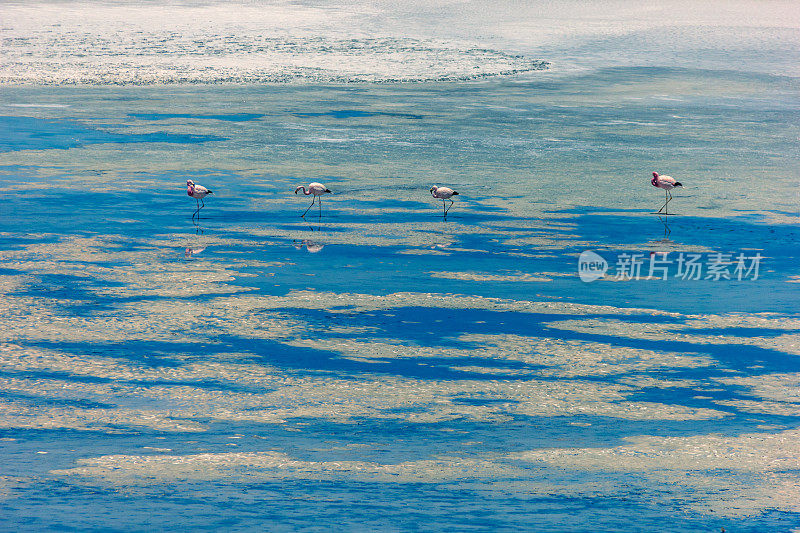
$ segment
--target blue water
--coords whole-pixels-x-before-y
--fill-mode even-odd
[[[250,113],[225,114],[209,115],[185,113],[130,113],[129,116],[135,118],[147,120],[192,119],[199,119],[218,120],[236,122],[254,120],[261,118],[264,114]]]
[[[0,124],[6,133],[0,148],[2,152],[21,150],[67,149],[84,146],[89,144],[124,143],[152,143],[156,142],[189,144],[223,139],[215,136],[179,135],[163,133],[141,134],[116,134],[101,130],[86,127],[79,123],[64,121],[50,121],[32,117],[12,116],[0,116]]]
[[[342,119],[379,116],[405,118],[418,120],[423,118],[425,118],[421,115],[403,113],[373,112],[358,110],[333,110],[328,112],[310,113],[294,113],[294,116],[301,117],[321,117],[328,116]]]
[[[0,132],[0,332],[0,528],[7,531],[297,530],[690,531],[788,531],[800,526],[797,438],[800,434],[799,362],[800,226],[797,209],[799,82],[791,77],[758,73],[643,66],[449,84],[83,87],[2,86],[0,102],[50,107],[3,107]],[[757,279],[682,279],[676,276],[678,254],[699,254],[705,266],[715,253],[763,257]],[[670,279],[613,280],[622,256],[641,253],[646,271],[652,254],[668,253]],[[686,186],[673,192],[670,218],[653,214],[664,198],[648,181],[653,170],[674,176]],[[586,283],[578,277],[578,256],[587,249],[602,255],[610,267],[604,279]],[[301,218],[310,200],[292,190],[315,180],[334,191]],[[435,183],[460,191],[446,219],[428,190]],[[214,190],[199,213],[184,189],[187,178]]]

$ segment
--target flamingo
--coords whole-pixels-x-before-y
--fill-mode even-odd
[[[321,200],[317,198],[326,193],[332,193],[332,191],[326,188],[323,184],[317,182],[313,182],[309,184],[307,191],[305,186],[299,186],[294,190],[296,195],[301,189],[306,196],[313,195],[312,202],[301,217],[305,217],[309,209],[313,206],[315,201],[318,201],[320,215],[321,217]]]
[[[666,209],[665,215],[669,215],[668,210],[668,203],[672,198],[670,190],[676,187],[682,187],[682,184],[669,176],[660,175],[656,172],[652,172],[653,176],[651,180],[651,184],[656,187],[661,188],[665,190],[665,204],[659,209],[657,213],[661,213],[662,209]]]
[[[460,194],[449,187],[439,187],[435,185],[430,188],[430,192],[432,197],[443,200],[443,216],[446,217],[447,213],[454,203],[451,197]],[[450,200],[450,205],[445,209],[445,202],[446,198]]]
[[[187,182],[187,195],[196,199],[197,203],[197,208],[192,217],[194,219],[195,214],[199,216],[199,211],[204,207],[203,198],[209,194],[212,194],[212,191],[201,185],[196,185],[190,178]]]

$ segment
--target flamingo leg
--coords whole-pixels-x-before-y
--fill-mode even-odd
[[[445,208],[446,204],[444,199],[442,199],[443,201],[443,217],[447,218],[446,217],[447,212]]]
[[[665,204],[661,206],[661,207],[657,212],[657,213],[661,213],[663,209],[667,206],[668,201],[667,196],[668,192],[669,191],[665,190]]]
[[[665,191],[666,202],[665,203],[665,215],[669,215],[668,208],[668,204],[672,197],[671,193],[669,191]]]
[[[312,200],[312,202],[306,210],[306,211],[300,216],[304,218],[308,211],[313,206],[316,199],[316,196],[314,196]]]
[[[196,199],[196,203],[197,207],[195,211],[192,215],[192,218],[194,221],[195,215],[196,217],[199,213],[200,207],[199,202],[200,201]]]
[[[449,211],[449,210],[452,206],[455,203],[451,200],[453,199],[450,199],[450,204],[447,208],[445,212],[445,216]]]
[[[319,216],[321,219],[321,197],[317,199],[318,206],[319,208]]]

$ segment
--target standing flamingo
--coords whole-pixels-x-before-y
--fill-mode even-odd
[[[682,187],[682,184],[669,176],[660,176],[657,172],[653,172],[653,177],[651,180],[651,184],[656,187],[661,188],[665,190],[665,204],[659,209],[657,213],[661,213],[662,209],[666,209],[665,215],[669,215],[668,210],[668,203],[672,198],[670,190],[676,187]]]
[[[430,188],[430,192],[432,197],[443,200],[443,215],[445,218],[449,210],[449,209],[454,203],[451,197],[460,194],[449,187],[439,187],[434,185]],[[445,202],[446,198],[450,200],[450,205],[445,209]]]
[[[309,209],[313,206],[315,201],[318,203],[320,216],[321,216],[321,200],[317,198],[326,193],[332,193],[332,191],[326,188],[323,184],[317,182],[313,182],[309,184],[307,191],[305,186],[299,186],[294,190],[296,195],[301,189],[306,196],[313,195],[312,202],[301,217],[305,217]]]
[[[199,212],[204,206],[203,198],[209,194],[212,194],[212,191],[201,185],[196,185],[190,178],[187,182],[187,195],[196,199],[197,203],[197,208],[192,217],[194,219],[195,214],[199,217]]]

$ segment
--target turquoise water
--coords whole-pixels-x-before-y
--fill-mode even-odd
[[[737,91],[716,108],[703,95],[665,100],[648,92],[654,84],[721,85],[706,72],[645,71],[638,68],[560,80],[507,80],[464,85],[353,87],[3,89],[4,100],[66,107],[7,107],[3,160],[3,506],[15,527],[141,529],[182,527],[289,528],[339,524],[346,528],[510,528],[520,524],[548,530],[651,529],[669,520],[672,530],[780,528],[797,520],[791,495],[776,506],[773,492],[793,490],[796,428],[798,226],[791,211],[797,116],[793,80],[775,79],[773,94],[747,94],[748,77],[726,75]],[[714,254],[764,255],[758,279],[679,279],[673,263],[667,280],[613,281],[619,255],[654,252]],[[652,214],[662,197],[648,182],[653,168],[679,176],[687,188],[675,192],[669,221]],[[577,256],[594,249],[611,263],[606,278],[586,284],[577,276]],[[335,191],[302,220],[308,199],[291,194],[295,185],[317,180]],[[187,177],[214,190],[196,222],[183,186]],[[435,182],[461,191],[446,220],[426,189]],[[608,96],[609,79],[629,90]]]
[[[542,51],[552,70],[455,82],[226,85],[2,85],[0,100],[0,529],[8,531],[313,530],[753,531],[792,531],[800,527],[800,365],[798,169],[799,81],[765,63],[747,70],[728,55],[712,70],[713,54],[691,57],[680,67],[653,59],[626,66],[607,60],[621,41],[607,38]],[[665,200],[649,183],[652,170],[681,180],[667,218],[653,214]],[[579,256],[588,249],[608,262],[605,277],[586,283],[579,276]],[[334,192],[300,218],[310,201],[293,188],[319,180]],[[188,178],[213,190],[197,219],[184,185]],[[435,183],[460,191],[446,219],[428,190]],[[631,255],[643,262],[638,276],[619,276]],[[703,269],[697,279],[679,273],[691,255]],[[580,69],[558,67],[581,59],[577,51],[593,51]],[[736,271],[740,254],[747,268],[759,256],[758,271]]]

